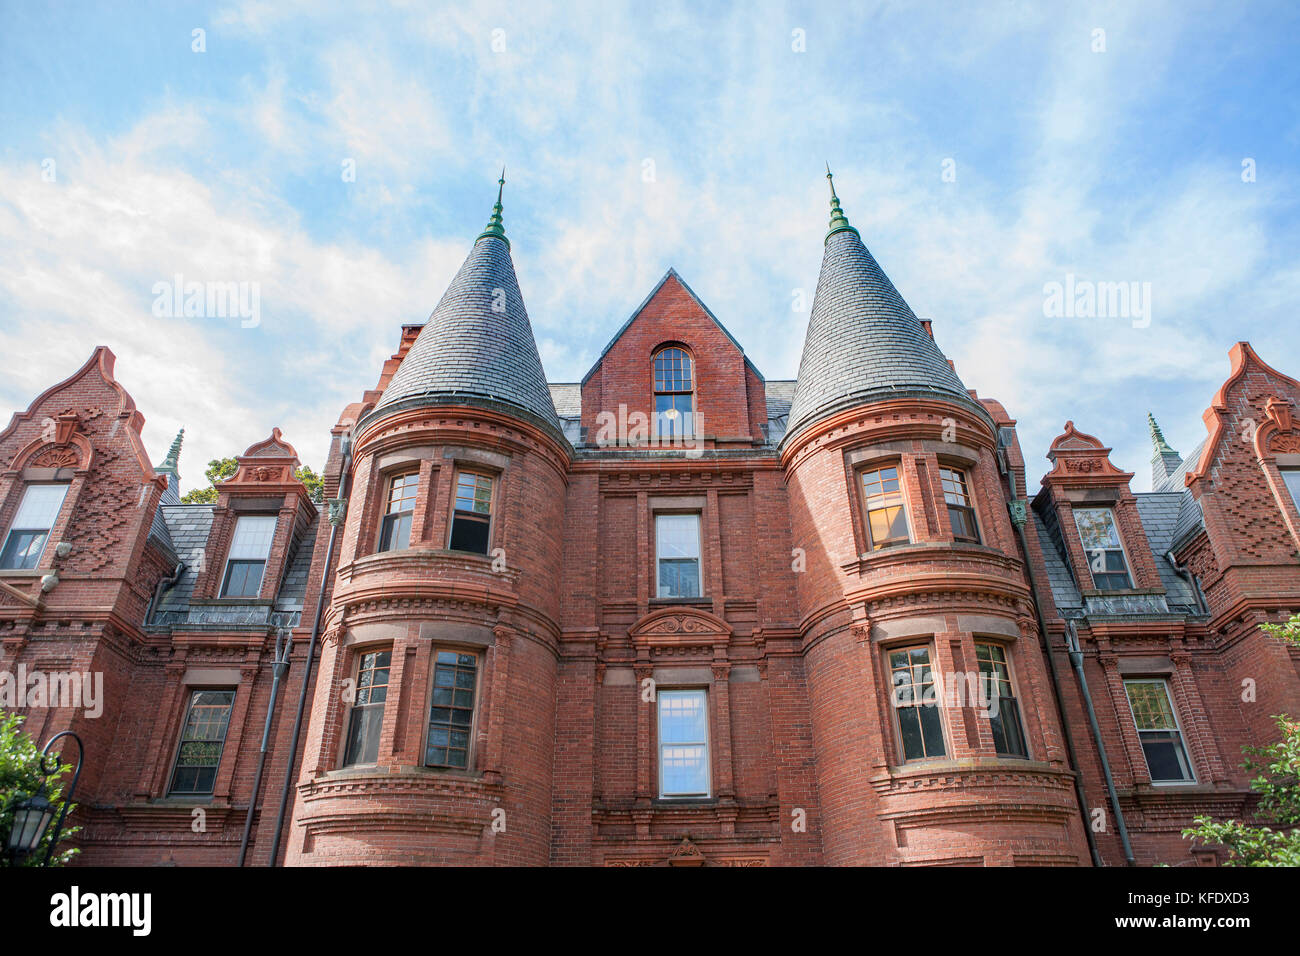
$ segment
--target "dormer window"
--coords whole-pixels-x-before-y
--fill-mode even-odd
[[[260,593],[264,573],[276,527],[277,517],[269,515],[246,515],[238,518],[227,559],[221,594],[222,598],[256,598]]]
[[[26,487],[3,547],[0,551],[0,570],[30,570],[37,566],[62,506],[68,488],[68,484],[31,484]]]
[[[870,550],[875,551],[894,546],[910,544],[910,538],[905,505],[902,497],[898,466],[890,466],[863,472],[862,479]]]
[[[1074,509],[1074,516],[1095,588],[1102,591],[1132,588],[1125,555],[1112,510],[1107,508]]]
[[[657,438],[683,438],[693,436],[694,405],[693,401],[694,381],[692,359],[686,351],[677,347],[662,348],[655,355],[653,361],[654,374],[655,432]]]

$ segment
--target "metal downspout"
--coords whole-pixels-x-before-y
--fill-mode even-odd
[[[292,647],[292,631],[287,628],[278,628],[273,663],[273,679],[265,722],[259,760],[245,821],[237,863],[238,867],[244,867],[250,837],[254,812],[257,807],[268,750],[269,740],[278,698],[279,685],[288,672]]]
[[[1079,645],[1077,632],[1073,621],[1066,620],[1068,650],[1071,661],[1080,685],[1093,737],[1097,746],[1110,804],[1114,814],[1127,865],[1132,866],[1136,863],[1132,850],[1123,814],[1120,807],[1105,747],[1096,717],[1083,666],[1083,655]]]
[[[331,569],[338,528],[343,519],[342,514],[334,521],[334,515],[330,514],[331,529],[326,552],[315,616],[309,642],[303,680],[297,706],[288,759],[273,836],[272,846],[268,866],[277,866],[282,830],[290,792],[292,787],[299,740],[307,696],[314,665],[314,659],[324,605],[327,585]],[[342,512],[347,499],[347,486],[350,475],[351,453],[351,435],[344,437],[342,471],[336,500]]]
[[[1095,841],[1079,762],[1069,724],[1063,707],[1060,677],[1050,645],[1050,640],[1038,597],[1038,591],[1024,529],[1025,518],[1020,520],[1014,504],[1021,504],[1027,513],[1028,501],[1017,501],[1012,488],[1012,499],[1008,503],[1030,585],[1033,604],[1043,649],[1048,665],[1058,717],[1061,726],[1070,766],[1073,771],[1075,791],[1083,822],[1083,827],[1094,867],[1101,867],[1105,865]]]

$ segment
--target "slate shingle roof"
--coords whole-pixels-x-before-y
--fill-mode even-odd
[[[523,412],[560,434],[562,429],[552,401],[507,244],[497,237],[481,236],[438,303],[383,394],[375,412],[399,405],[417,405],[422,398],[432,403],[501,403]]]
[[[1063,611],[1082,609],[1083,600],[1060,549],[1061,546],[1035,510],[1029,508],[1029,519],[1037,533],[1039,542],[1045,561],[1050,589],[1057,607]]]
[[[1207,439],[1202,440],[1184,459],[1180,467],[1163,480],[1153,485],[1153,493],[1177,493],[1179,497],[1179,512],[1169,543],[1170,547],[1181,543],[1204,526],[1201,506],[1184,484],[1185,476],[1199,461]]]
[[[975,406],[966,389],[928,333],[853,230],[828,236],[790,413],[787,437],[833,412],[900,391],[935,391]]]
[[[1180,609],[1193,611],[1197,610],[1197,599],[1189,583],[1177,574],[1164,556],[1173,544],[1184,496],[1190,497],[1190,491],[1177,492],[1163,492],[1139,493],[1135,495],[1138,511],[1163,585],[1166,590],[1167,603]]]

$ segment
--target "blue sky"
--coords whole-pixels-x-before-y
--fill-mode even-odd
[[[933,318],[936,338],[968,386],[1003,402],[1018,422],[1032,486],[1047,466],[1042,455],[1067,418],[1106,441],[1139,490],[1150,482],[1145,412],[1152,409],[1173,446],[1186,453],[1205,435],[1200,416],[1228,371],[1228,348],[1246,338],[1271,365],[1298,376],[1300,9],[1289,3],[1000,3],[736,4],[478,3],[468,10],[421,3],[3,4],[0,15],[0,413],[4,418],[81,365],[97,343],[115,350],[118,374],[146,417],[145,440],[156,461],[185,425],[184,486],[200,485],[207,458],[239,452],[277,426],[317,468],[340,410],[373,384],[404,323],[423,321],[488,218],[500,165],[507,165],[504,222],[549,379],[575,382],[666,269],[674,265],[771,379],[795,376],[808,314],[791,306],[815,287],[828,211],[823,162],[831,162],[845,211],[918,316]],[[179,274],[192,281],[258,283],[261,324],[244,329],[238,319],[155,317],[153,285]],[[1084,281],[1151,283],[1151,320],[1045,317],[1044,286],[1071,274]],[[1254,160],[1255,182],[1242,182],[1244,159]],[[193,51],[193,30],[204,29],[205,52]],[[340,175],[344,160],[355,161],[355,183]]]

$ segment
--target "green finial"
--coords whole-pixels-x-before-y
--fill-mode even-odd
[[[506,237],[502,220],[502,193],[504,185],[504,166],[499,181],[499,190],[497,200],[488,224],[485,229],[477,238],[494,237],[501,239],[509,249],[509,241]]]
[[[179,477],[178,468],[179,457],[184,435],[184,427],[178,433],[162,463],[155,468],[155,472],[168,473]]]
[[[1157,453],[1175,452],[1168,444],[1159,426],[1151,413],[1148,411],[1148,419],[1149,427],[1154,448]]]
[[[831,198],[830,203],[831,208],[830,227],[826,235],[827,240],[833,235],[840,232],[852,232],[860,238],[860,234],[848,221],[840,206],[840,202],[834,187],[832,174],[827,163],[827,171],[826,176],[830,185]]]

